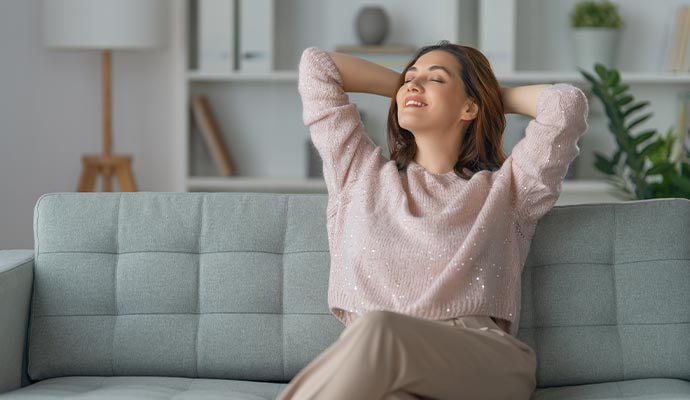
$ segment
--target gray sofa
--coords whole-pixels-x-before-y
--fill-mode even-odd
[[[178,399],[273,399],[298,371],[337,338],[344,327],[328,312],[326,300],[329,259],[325,220],[326,197],[322,195],[155,193],[99,194],[47,194],[38,201],[34,214],[35,249],[0,252],[0,394],[0,399],[117,398]],[[538,352],[538,388],[533,399],[690,399],[690,200],[660,199],[614,204],[599,204],[555,207],[539,223],[524,272],[520,337]]]

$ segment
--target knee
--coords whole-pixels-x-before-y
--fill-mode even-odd
[[[398,329],[398,321],[401,315],[393,312],[377,310],[371,311],[360,317],[346,329],[341,334],[340,339],[346,341],[352,341],[365,348],[375,346],[382,341],[390,340],[392,337],[397,336],[396,332]]]

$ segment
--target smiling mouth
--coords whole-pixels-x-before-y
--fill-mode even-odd
[[[427,104],[414,100],[409,100],[405,103],[405,107],[423,107],[427,106]]]

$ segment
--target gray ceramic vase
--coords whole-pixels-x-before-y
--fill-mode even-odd
[[[378,6],[368,6],[362,8],[358,13],[356,20],[356,31],[361,42],[365,45],[381,45],[384,41],[388,33],[389,25],[388,17],[384,9]]]

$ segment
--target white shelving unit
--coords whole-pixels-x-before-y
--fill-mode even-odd
[[[268,72],[249,72],[233,71],[209,73],[197,70],[194,11],[196,0],[185,0],[185,16],[187,27],[185,53],[187,69],[181,78],[184,82],[184,108],[188,109],[188,99],[194,94],[204,94],[209,100],[237,168],[237,177],[220,177],[199,135],[192,131],[189,113],[181,113],[180,121],[188,133],[184,148],[184,188],[189,191],[229,191],[326,193],[323,180],[306,178],[309,133],[301,121],[302,111],[297,89],[297,66],[302,50],[310,45],[331,51],[338,46],[355,44],[354,19],[359,8],[371,2],[364,0],[275,0],[274,50],[275,69]],[[621,54],[618,63],[624,83],[629,84],[637,100],[650,100],[655,116],[640,129],[657,128],[661,133],[676,124],[676,99],[679,93],[690,90],[690,73],[676,74],[662,72],[662,51],[668,40],[668,25],[673,19],[675,4],[642,0],[618,0],[619,8],[628,24],[622,38]],[[587,92],[589,85],[574,68],[569,43],[567,16],[577,0],[515,0],[516,6],[515,71],[496,74],[505,86],[539,83],[567,82],[578,86]],[[409,0],[378,0],[388,11],[392,27],[388,42],[420,46],[444,39],[477,47],[479,2],[492,0],[431,0],[424,2]],[[614,142],[596,100],[592,96],[588,132],[580,143],[581,152],[575,170],[577,179],[564,181],[559,204],[618,200],[593,166],[594,152],[612,154]],[[367,132],[378,145],[386,149],[385,124],[389,101],[381,97],[351,93],[350,97],[362,111]],[[510,116],[504,142],[514,144],[520,139],[527,121]]]
[[[241,73],[237,72],[224,74],[189,71],[186,78],[192,82],[231,82],[235,81],[260,82],[297,82],[298,76],[297,71],[280,71],[265,73]],[[523,83],[527,84],[538,82],[586,83],[586,81],[580,73],[575,71],[519,71],[512,73],[500,73],[495,76],[503,83]],[[629,72],[621,71],[621,79],[629,84],[652,84],[656,85],[673,84],[687,84],[690,80],[690,74]]]

